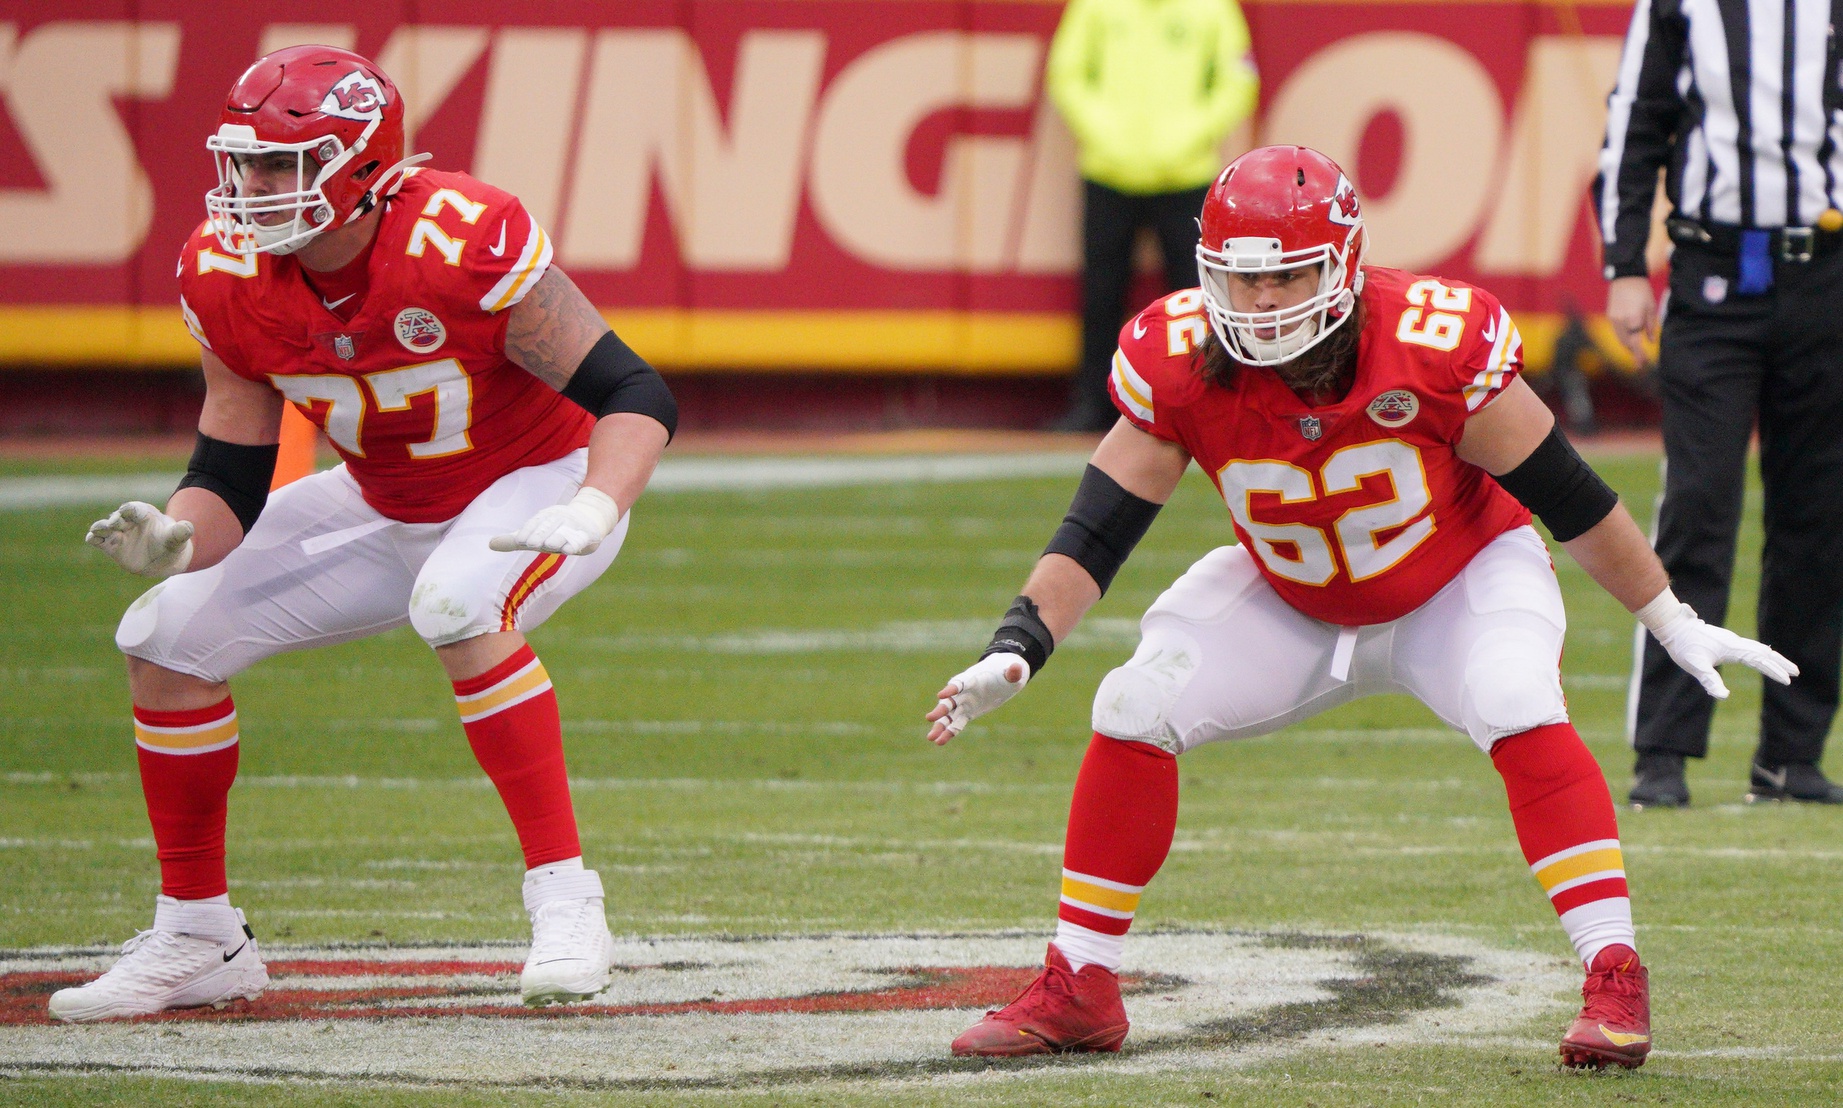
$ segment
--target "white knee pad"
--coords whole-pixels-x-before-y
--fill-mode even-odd
[[[408,605],[410,622],[417,634],[432,647],[441,647],[484,633],[491,628],[478,625],[488,598],[481,595],[476,583],[445,578],[440,575],[426,575],[416,580]]]
[[[1474,742],[1486,751],[1499,739],[1537,727],[1567,721],[1554,642],[1535,631],[1519,627],[1502,627],[1480,637],[1466,659],[1462,708],[1464,726]]]
[[[1142,641],[1132,660],[1110,672],[1097,689],[1092,718],[1094,731],[1112,738],[1149,743],[1175,754],[1183,752],[1183,741],[1170,724],[1170,714],[1198,669],[1202,653],[1198,643],[1187,634],[1164,632]]]

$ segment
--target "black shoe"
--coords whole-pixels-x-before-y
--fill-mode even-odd
[[[1631,806],[1636,810],[1651,808],[1683,808],[1690,804],[1690,796],[1685,777],[1683,756],[1675,753],[1645,752],[1639,755],[1635,769],[1635,780],[1628,797]]]
[[[1843,786],[1831,783],[1815,764],[1791,763],[1776,767],[1768,767],[1755,762],[1751,769],[1749,790],[1744,799],[1750,803],[1789,800],[1826,804],[1843,804]]]

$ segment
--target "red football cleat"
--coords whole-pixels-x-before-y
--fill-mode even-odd
[[[1047,949],[1044,971],[1017,998],[1001,1009],[988,1011],[986,1017],[952,1042],[952,1054],[1001,1057],[1070,1052],[1118,1052],[1129,1028],[1116,974],[1093,963],[1074,973],[1061,951],[1052,942]]]
[[[1612,945],[1599,952],[1588,969],[1583,990],[1584,1008],[1561,1041],[1560,1052],[1564,1066],[1600,1069],[1611,1063],[1631,1069],[1641,1066],[1651,1048],[1648,990],[1648,973],[1634,950],[1624,945]]]

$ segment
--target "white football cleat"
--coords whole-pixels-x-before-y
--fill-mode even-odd
[[[546,871],[539,869],[526,875],[522,894],[533,928],[532,946],[519,980],[525,1005],[538,1006],[586,999],[608,988],[615,946],[605,920],[603,887],[595,870]]]
[[[153,929],[139,932],[122,946],[123,956],[102,976],[82,986],[58,990],[50,999],[49,1012],[54,1018],[75,1022],[141,1016],[176,1008],[223,1007],[238,999],[255,1000],[269,984],[267,971],[242,911],[223,904],[185,903],[160,895]]]

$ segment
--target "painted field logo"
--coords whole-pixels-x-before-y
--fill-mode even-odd
[[[215,1078],[251,1076],[513,1085],[531,1082],[608,1089],[857,1080],[986,1071],[989,1062],[949,1057],[946,1044],[986,1008],[1005,1004],[1036,974],[1045,941],[1039,933],[958,935],[847,935],[728,940],[667,938],[618,941],[616,983],[595,1002],[533,1010],[519,1004],[516,984],[523,948],[512,944],[456,948],[268,949],[271,988],[257,1002],[113,1023],[66,1026],[48,1020],[49,993],[92,976],[113,958],[104,952],[0,952],[0,1063],[14,1070],[141,1072]],[[1237,1064],[1341,1033],[1418,1041],[1500,1031],[1510,1021],[1547,1011],[1577,982],[1548,959],[1423,938],[1408,945],[1362,938],[1213,932],[1154,932],[1134,937],[1124,986],[1133,1029],[1123,1054],[1064,1059],[1063,1064],[1144,1070],[1186,1070]]]
[[[432,352],[444,344],[446,339],[445,326],[431,311],[417,307],[410,307],[402,310],[395,318],[394,326],[396,337],[406,349],[419,354]]]

